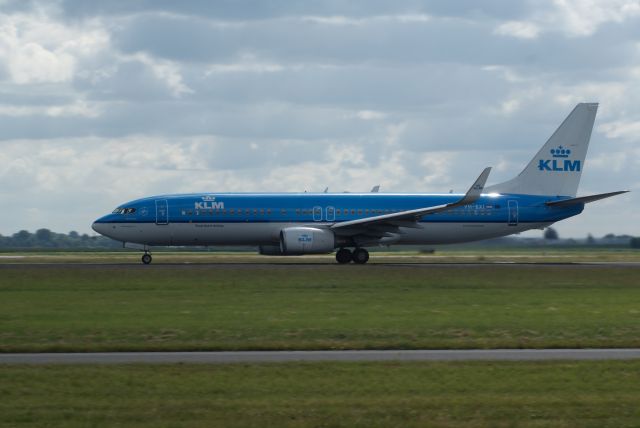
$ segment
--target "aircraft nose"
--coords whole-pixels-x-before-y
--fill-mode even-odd
[[[96,232],[102,235],[105,235],[106,226],[104,223],[94,222],[93,222],[91,226],[92,229]]]

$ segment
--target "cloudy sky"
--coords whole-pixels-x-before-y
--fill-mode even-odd
[[[201,191],[323,191],[367,191],[377,183],[387,192],[463,192],[485,166],[494,166],[489,184],[509,179],[520,171],[578,101],[601,102],[579,193],[584,194],[630,189],[633,193],[589,205],[582,215],[556,225],[561,237],[609,234],[640,234],[640,1],[622,0],[542,1],[476,0],[338,0],[316,1],[278,0],[108,0],[0,0],[0,233],[8,235],[21,229],[90,232],[90,222],[125,201],[153,194]]]

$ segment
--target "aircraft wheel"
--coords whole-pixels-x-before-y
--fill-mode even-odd
[[[369,259],[369,254],[367,250],[363,248],[359,248],[355,249],[352,255],[353,262],[357,264],[366,264]]]
[[[142,262],[146,265],[150,264],[152,260],[152,256],[149,254],[144,254],[142,257]]]
[[[336,258],[337,262],[341,264],[346,264],[352,261],[352,255],[351,251],[345,248],[341,248],[337,251],[336,256]]]

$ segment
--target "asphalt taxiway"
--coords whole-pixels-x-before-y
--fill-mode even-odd
[[[0,354],[0,364],[23,364],[34,365],[57,364],[167,364],[188,363],[211,364],[250,363],[322,362],[334,361],[351,362],[394,361],[541,361],[574,360],[623,360],[640,359],[640,349],[497,349],[493,350],[345,350],[323,351],[250,351],[228,352],[123,352],[101,353],[24,353]]]
[[[23,268],[36,268],[107,269],[187,269],[224,268],[261,269],[275,270],[282,269],[302,269],[332,267],[349,268],[349,266],[357,266],[375,268],[393,267],[416,268],[482,268],[491,267],[498,268],[503,267],[542,268],[546,267],[589,268],[609,268],[613,267],[622,268],[640,269],[640,262],[476,262],[411,262],[407,263],[397,262],[381,262],[364,265],[339,265],[335,262],[321,263],[297,262],[293,263],[231,262],[193,263],[188,262],[168,263],[157,263],[146,265],[139,263],[110,263],[64,262],[0,262],[0,269]]]

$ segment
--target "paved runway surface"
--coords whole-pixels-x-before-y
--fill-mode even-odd
[[[338,361],[509,361],[589,360],[617,360],[640,359],[640,349],[561,349],[527,350],[519,349],[515,350],[389,350],[341,351],[254,351],[232,352],[125,352],[103,353],[46,353],[24,354],[0,354],[0,364],[115,364],[148,363],[156,364],[179,363],[223,364],[230,363],[269,363]]]
[[[161,263],[146,265],[134,262],[130,263],[92,263],[80,262],[76,263],[58,262],[34,262],[14,263],[4,262],[0,264],[0,269],[33,268],[60,268],[109,269],[120,269],[124,268],[131,269],[204,269],[211,268],[234,269],[267,269],[271,270],[286,269],[303,269],[329,267],[349,268],[350,265],[343,266],[333,262],[325,263],[307,263],[303,262],[289,263],[269,263],[235,262],[201,263]],[[481,262],[477,263],[467,262],[428,262],[424,263],[416,262],[406,263],[390,262],[388,263],[371,263],[364,266],[372,268],[397,267],[412,268],[455,268],[466,267],[470,268],[497,267],[515,267],[540,268],[544,267],[587,268],[608,268],[612,267],[640,269],[640,262]]]

